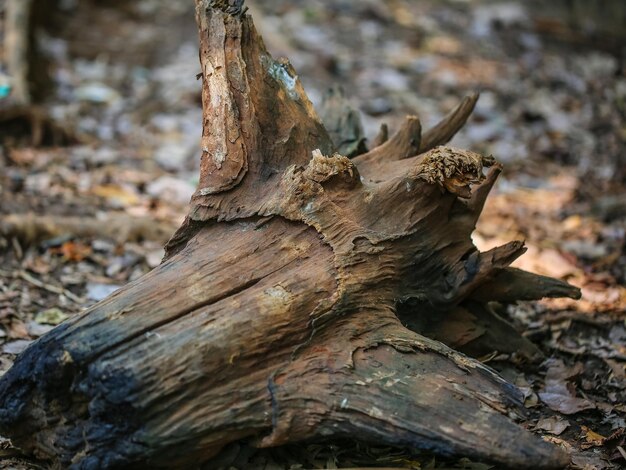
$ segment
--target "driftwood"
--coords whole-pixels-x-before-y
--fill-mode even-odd
[[[409,116],[402,128],[378,147],[351,160],[334,152],[334,145],[307,98],[290,62],[271,59],[240,1],[196,0],[200,39],[204,116],[200,181],[186,221],[167,245],[165,260],[158,268],[47,334],[26,350],[0,381],[0,432],[25,451],[77,468],[186,468],[216,456],[226,444],[245,437],[261,448],[310,439],[351,438],[487,460],[514,468],[563,468],[568,462],[567,454],[514,423],[525,415],[519,391],[482,363],[405,327],[399,317],[438,319],[458,319],[458,308],[468,309],[486,330],[494,316],[486,304],[491,300],[535,299],[552,295],[579,296],[578,291],[561,282],[507,268],[525,250],[522,242],[513,242],[481,254],[469,238],[501,167],[492,158],[440,145],[448,141],[467,118],[477,97],[470,97],[442,123],[422,135],[419,119]],[[498,331],[515,338],[516,331],[498,326]],[[443,328],[421,325],[425,332]],[[482,175],[484,166],[492,166],[486,178]]]

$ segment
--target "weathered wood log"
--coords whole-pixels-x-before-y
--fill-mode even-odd
[[[261,447],[305,440],[347,437],[487,460],[515,468],[563,468],[569,460],[563,452],[518,426],[525,413],[517,390],[479,362],[404,327],[396,314],[399,302],[413,306],[408,315],[444,318],[463,302],[486,303],[493,288],[495,299],[533,296],[522,289],[505,289],[501,280],[517,274],[506,267],[525,250],[519,241],[480,254],[469,237],[500,168],[491,158],[447,147],[424,148],[449,140],[466,111],[457,112],[422,138],[418,118],[411,117],[394,138],[353,160],[331,152],[334,146],[288,62],[271,59],[240,1],[196,0],[203,84],[204,124],[200,181],[186,221],[167,245],[166,259],[159,267],[41,338],[16,359],[15,366],[0,379],[0,432],[26,451],[78,469],[175,467],[186,468],[215,456],[227,443],[247,437]],[[533,292],[552,295],[550,283]],[[557,294],[578,295],[558,284]],[[485,180],[482,166],[494,166]]]

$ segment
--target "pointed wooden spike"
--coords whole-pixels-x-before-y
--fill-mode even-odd
[[[409,115],[405,119],[402,125],[398,131],[381,145],[373,149],[369,152],[359,157],[356,161],[362,161],[373,160],[382,158],[394,160],[401,160],[415,155],[420,146],[421,138],[421,124],[419,118],[413,115]]]
[[[479,97],[479,93],[473,93],[462,100],[460,104],[441,121],[436,125],[423,134],[421,144],[419,149],[419,153],[423,153],[436,147],[445,144],[451,140],[454,136],[464,125],[471,114]]]
[[[527,272],[516,268],[506,268],[501,271],[491,280],[481,286],[472,293],[471,298],[482,301],[494,301],[507,302],[539,300],[543,298],[561,298],[566,297],[574,299],[580,299],[581,295],[580,289],[565,282],[560,280]]]
[[[389,158],[395,160],[401,160],[415,155],[417,149],[419,149],[421,140],[421,123],[417,116],[411,115],[406,117],[402,125],[398,131],[382,145],[372,152],[378,151],[380,156]]]
[[[527,251],[527,249],[523,241],[513,241],[481,253],[481,258],[488,262],[496,269],[502,269],[508,266]]]

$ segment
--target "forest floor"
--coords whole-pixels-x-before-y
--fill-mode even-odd
[[[374,137],[383,121],[393,130],[406,114],[417,114],[428,128],[470,91],[482,92],[474,116],[451,144],[492,155],[506,166],[473,237],[481,250],[515,239],[524,239],[529,250],[515,265],[564,280],[583,288],[580,302],[555,300],[507,306],[508,318],[543,350],[545,361],[524,365],[496,352],[483,360],[524,391],[530,419],[525,426],[572,452],[572,468],[595,470],[626,467],[626,55],[611,34],[584,35],[540,11],[528,11],[521,2],[441,1],[264,0],[248,4],[272,54],[290,58],[315,105],[330,85],[342,84],[356,107],[362,111],[366,136]],[[30,132],[4,135],[0,152],[0,376],[10,367],[16,355],[38,337],[159,264],[164,243],[183,218],[196,183],[202,119],[196,33],[192,1],[140,0],[133,2],[64,2],[40,36],[42,48],[50,61],[55,90],[43,109],[81,142],[63,147],[30,145]],[[206,468],[272,469],[372,467],[489,469],[489,465],[464,460],[449,461],[401,449],[380,448],[356,442],[334,442],[258,451],[242,443],[232,445]],[[47,468],[45,463],[26,460],[6,441],[0,439],[0,468]]]

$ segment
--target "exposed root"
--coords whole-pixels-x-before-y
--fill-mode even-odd
[[[424,153],[438,146],[448,143],[464,125],[471,114],[479,97],[479,93],[474,93],[463,99],[461,103],[441,121],[431,129],[424,133],[418,153]]]
[[[452,308],[464,299],[476,289],[494,276],[502,269],[508,266],[527,251],[522,241],[514,241],[485,252],[475,251],[464,260],[459,260],[452,270],[444,279],[445,285],[441,285],[438,289],[432,290],[428,299],[433,306],[442,311]]]
[[[550,469],[563,468],[568,460],[566,455],[527,433],[522,433],[509,417],[523,414],[519,393],[515,388],[506,386],[496,374],[476,361],[459,354],[436,342],[422,337],[395,325],[370,330],[369,322],[378,323],[380,312],[361,312],[332,330],[326,330],[326,338],[317,338],[325,348],[312,345],[293,362],[275,375],[272,382],[273,426],[272,433],[256,442],[261,447],[274,446],[300,439],[331,438],[342,433],[357,435],[366,440],[390,444],[414,446],[416,442],[439,453],[456,453],[483,458],[487,453],[492,461],[517,468],[535,468]]]

